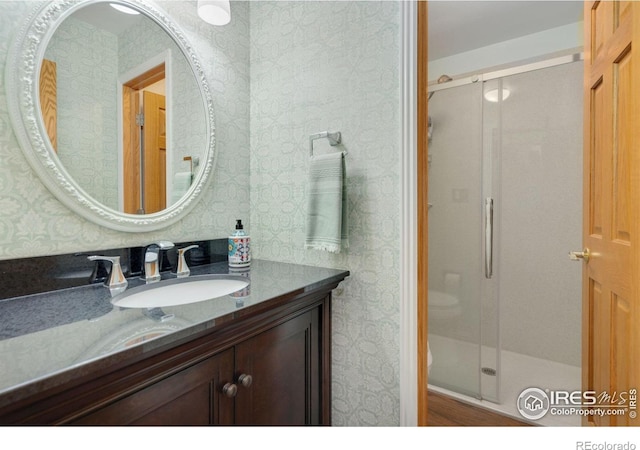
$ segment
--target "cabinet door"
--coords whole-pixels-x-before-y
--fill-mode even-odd
[[[200,425],[217,424],[228,425],[233,423],[234,399],[221,394],[224,383],[232,382],[233,370],[233,351],[229,350],[181,371],[77,420],[74,424],[105,425]]]
[[[236,370],[235,377],[238,390],[236,398],[235,420],[238,425],[310,425],[321,423],[321,363],[320,308],[316,308],[254,337],[236,346]],[[252,384],[245,386],[242,382],[241,375],[250,375]]]

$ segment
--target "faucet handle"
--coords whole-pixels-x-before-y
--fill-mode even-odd
[[[165,241],[160,241],[152,243],[148,247],[156,246],[161,250],[167,250],[172,249],[175,245],[173,242],[164,240]]]
[[[187,277],[190,275],[190,270],[186,262],[185,257],[185,253],[189,250],[200,247],[194,244],[177,250],[178,255],[178,259],[177,270],[176,274],[178,278]]]
[[[105,284],[110,290],[112,296],[119,294],[125,291],[128,285],[128,282],[123,274],[120,262],[120,256],[106,256],[95,255],[87,257],[90,261],[108,261],[112,263],[112,266],[109,279]]]

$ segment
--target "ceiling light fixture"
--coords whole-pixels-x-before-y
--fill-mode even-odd
[[[230,4],[229,0],[198,0],[197,5],[197,11],[200,18],[206,22],[215,25],[227,25],[230,21]]]
[[[115,9],[123,13],[132,15],[136,15],[140,14],[140,12],[129,7],[120,4],[114,3],[110,3],[110,6]]]
[[[493,89],[484,93],[484,97],[487,101],[495,103],[498,102],[499,98],[498,94],[499,90],[500,89]],[[501,89],[502,93],[502,97],[501,100],[503,101],[507,99],[510,95],[510,90],[506,89],[507,88],[503,88]]]

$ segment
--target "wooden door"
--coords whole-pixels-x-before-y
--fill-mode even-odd
[[[256,336],[236,346],[236,377],[238,388],[235,407],[235,424],[240,425],[322,425],[321,383],[322,377],[321,356],[322,352],[319,329],[320,319],[320,308],[316,308]],[[252,383],[248,386],[243,386],[239,379],[242,374],[252,376]]]
[[[43,59],[42,63],[40,76],[39,89],[41,112],[46,130],[53,148],[57,153],[57,67],[54,61]]]
[[[634,407],[629,398],[640,385],[638,305],[640,298],[640,251],[638,239],[640,228],[640,151],[638,147],[640,80],[636,66],[640,60],[640,3],[619,1],[586,2],[585,11],[584,184],[583,241],[590,254],[583,267],[583,390],[627,396],[627,412],[619,416],[586,416],[582,423],[586,425],[619,425],[638,424]]]
[[[147,206],[146,196],[147,182],[152,183],[150,180],[143,181],[143,170],[147,170],[146,162],[142,162],[143,158],[142,151],[143,139],[139,117],[141,110],[140,104],[144,102],[144,95],[149,94],[143,90],[165,79],[165,64],[162,63],[126,82],[122,85],[123,123],[123,207],[124,213],[135,214],[142,214],[154,212],[164,209],[166,205],[166,186],[160,194],[157,187],[162,184],[166,185],[166,174],[164,170],[160,176],[161,180],[156,176],[151,177],[154,181],[151,189],[155,194]],[[142,110],[144,123],[145,118],[144,114],[149,113],[153,130],[148,130],[152,139],[150,145],[156,149],[149,171],[158,172],[157,166],[166,167],[166,120],[165,97],[157,93],[162,99],[158,101],[150,97],[150,112]],[[151,207],[154,211],[147,211],[145,207]],[[140,97],[144,91],[143,100]],[[157,148],[162,147],[162,151]]]
[[[144,150],[144,210],[146,214],[157,212],[166,208],[166,116],[165,97],[148,91],[143,91],[143,104],[144,124],[143,128]]]

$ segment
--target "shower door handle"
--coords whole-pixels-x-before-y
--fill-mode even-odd
[[[489,197],[485,199],[485,277],[488,279],[492,279],[493,269],[493,199]]]

